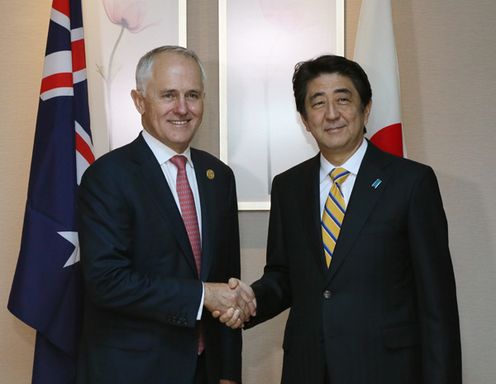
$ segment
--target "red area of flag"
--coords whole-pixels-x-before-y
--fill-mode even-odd
[[[70,17],[70,4],[69,0],[54,0],[52,4],[52,8],[62,13],[68,17]]]
[[[40,93],[43,93],[52,89],[59,88],[69,88],[73,87],[73,76],[72,71],[68,73],[59,73],[45,77],[42,80],[41,85],[41,89]]]
[[[81,39],[79,40],[73,41],[71,45],[72,49],[72,63],[73,71],[76,72],[85,69],[86,66],[85,61],[85,48],[84,41],[85,40]]]
[[[91,148],[86,141],[84,141],[82,137],[78,134],[76,132],[76,149],[83,157],[90,164],[94,162],[95,158]]]
[[[371,137],[371,142],[381,149],[396,156],[403,157],[402,127],[401,123],[397,123],[388,126],[381,129],[377,132]]]

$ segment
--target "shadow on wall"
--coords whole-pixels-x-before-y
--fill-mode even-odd
[[[482,185],[470,182],[455,176],[442,174],[438,175],[442,190],[443,201],[449,225],[450,248],[455,272],[460,319],[464,381],[480,376],[482,372],[487,372],[487,367],[493,366],[496,358],[496,333],[494,329],[494,325],[496,302],[496,278],[496,247],[492,241],[496,228],[490,214],[491,202],[483,202]],[[481,378],[481,382],[492,382],[494,377]],[[481,183],[489,182],[480,177]]]

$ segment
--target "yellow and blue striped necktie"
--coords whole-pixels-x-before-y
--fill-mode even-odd
[[[346,210],[346,205],[341,188],[342,184],[350,174],[350,172],[343,168],[334,168],[330,174],[332,181],[332,185],[325,204],[321,222],[323,243],[326,264],[329,268],[332,258]]]

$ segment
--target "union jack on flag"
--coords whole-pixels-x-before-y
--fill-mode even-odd
[[[32,382],[39,384],[67,384],[75,381],[75,367],[82,312],[82,291],[76,218],[76,198],[77,186],[86,168],[94,161],[89,116],[81,0],[53,0],[49,27],[31,167],[20,252],[9,300],[8,308],[14,315],[37,331]]]

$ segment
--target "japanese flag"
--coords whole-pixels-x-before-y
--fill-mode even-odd
[[[406,155],[404,145],[402,129],[399,79],[399,75],[392,19],[391,0],[363,0],[360,13],[358,30],[356,36],[354,60],[360,64],[367,74],[372,87],[373,97],[372,109],[367,126],[367,137],[377,146],[383,150],[398,156]]]

